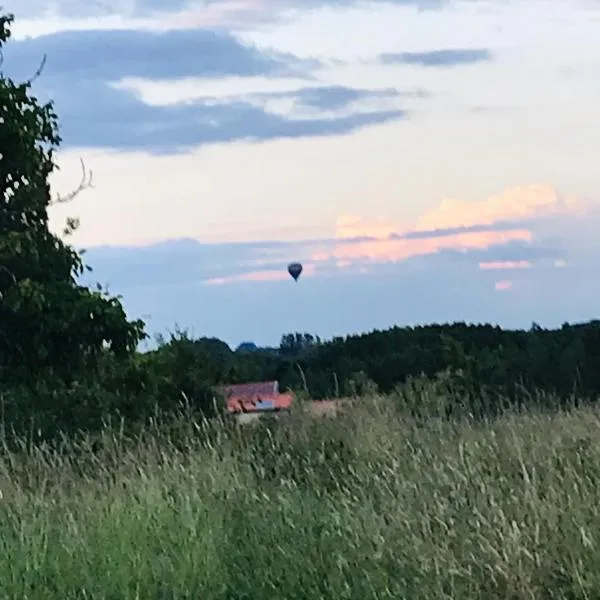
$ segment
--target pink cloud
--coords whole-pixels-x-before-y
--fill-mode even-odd
[[[478,225],[490,225],[503,221],[518,220],[545,215],[572,213],[584,207],[583,203],[572,197],[562,197],[553,186],[543,184],[534,184],[526,186],[512,187],[499,194],[478,202],[467,202],[459,200],[447,199],[443,200],[438,207],[425,212],[418,221],[417,230],[429,230],[471,226]]]
[[[509,280],[500,280],[502,281],[497,281],[494,286],[495,291],[507,291],[513,288],[513,282]]]
[[[525,229],[514,229],[507,231],[469,232],[448,236],[431,237],[419,239],[385,239],[363,240],[338,244],[331,250],[318,249],[311,256],[311,261],[318,262],[333,259],[346,262],[350,261],[365,260],[376,262],[396,262],[415,256],[435,253],[444,249],[456,249],[460,250],[477,249],[484,249],[495,244],[501,244],[513,241],[529,241],[533,238],[531,232]]]
[[[587,206],[575,199],[561,196],[552,186],[538,184],[512,188],[480,202],[465,202],[454,200],[443,200],[439,206],[424,213],[411,224],[381,217],[367,218],[355,215],[341,215],[337,218],[334,239],[307,242],[297,249],[297,259],[308,256],[302,278],[316,274],[316,265],[333,261],[337,269],[356,267],[359,273],[369,272],[369,263],[399,262],[411,257],[433,254],[445,250],[467,251],[472,250],[484,250],[492,246],[516,242],[532,242],[534,233],[524,225],[519,227],[518,221],[540,216],[576,214]],[[274,270],[270,264],[282,261],[281,249],[272,249],[273,255],[246,263],[249,272],[207,280],[207,285],[218,285],[246,281],[258,282],[287,280],[289,276],[284,268]],[[533,268],[533,264],[526,260],[486,261],[477,264],[481,270],[512,270]],[[495,288],[498,292],[512,288],[512,281],[504,280],[496,283]],[[477,232],[477,225],[490,229]],[[556,261],[555,266],[564,266],[564,261]],[[506,228],[501,228],[504,221]]]
[[[524,260],[518,261],[497,261],[479,262],[479,268],[483,270],[504,270],[525,269],[529,269],[533,267],[532,263],[528,261]]]
[[[446,249],[460,250],[485,249],[491,246],[516,241],[528,242],[533,240],[533,233],[525,227],[514,227],[502,230],[462,232],[451,235],[444,235],[443,230],[480,226],[492,226],[504,222],[513,222],[538,216],[574,214],[586,208],[585,204],[574,198],[561,196],[551,185],[534,184],[527,186],[513,187],[480,202],[467,202],[449,199],[443,200],[438,207],[427,211],[412,224],[384,218],[365,218],[355,215],[341,215],[336,222],[336,243],[333,249],[326,247],[316,248],[311,255],[311,260],[318,262],[334,259],[339,262],[359,261],[392,262],[404,260],[412,256],[431,254]],[[481,269],[523,269],[532,266],[524,261],[514,261],[501,263],[482,263]],[[427,231],[433,234],[426,237],[401,237],[406,233]],[[435,231],[441,231],[437,237]]]
[[[291,279],[286,269],[280,270],[268,270],[256,271],[217,278],[208,279],[203,282],[207,285],[223,285],[240,282],[258,282],[281,281]],[[301,277],[309,277],[315,275],[316,269],[315,264],[304,264]]]

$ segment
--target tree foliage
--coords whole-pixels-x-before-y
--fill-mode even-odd
[[[56,169],[55,153],[61,142],[57,119],[52,102],[41,104],[31,91],[32,81],[18,83],[0,73],[0,376],[3,381],[30,379],[47,372],[67,379],[83,369],[91,369],[104,349],[119,355],[131,353],[144,334],[142,321],[128,321],[120,300],[100,290],[91,290],[77,282],[85,267],[80,253],[52,232],[49,227],[48,207],[53,203],[48,176]],[[0,52],[10,38],[13,15],[0,16]],[[68,228],[73,229],[77,222],[70,221]]]

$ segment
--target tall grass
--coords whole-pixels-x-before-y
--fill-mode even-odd
[[[405,416],[392,397],[361,400],[336,419],[314,419],[298,413],[279,423],[237,428],[222,422],[194,422],[191,418],[169,426],[151,426],[135,439],[127,439],[115,429],[107,429],[100,440],[75,442],[63,452],[23,444],[22,450],[5,449],[0,463],[0,599],[212,600],[411,599],[578,599],[600,597],[600,414],[592,407],[557,413],[507,414],[491,422],[460,420],[413,420]]]

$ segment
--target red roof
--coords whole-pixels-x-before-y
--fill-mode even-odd
[[[262,382],[238,384],[223,386],[222,390],[227,397],[236,396],[264,396],[278,393],[278,381],[271,381],[269,382]]]

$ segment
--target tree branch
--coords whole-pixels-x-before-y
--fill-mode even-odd
[[[32,77],[25,82],[28,86],[32,84],[37,78],[39,78],[43,70],[47,60],[47,56],[48,55],[44,54],[40,64]]]
[[[61,204],[69,202],[86,189],[93,188],[92,179],[93,174],[91,170],[88,172],[81,157],[80,161],[82,169],[82,177],[80,182],[76,189],[64,196],[58,195],[50,202],[50,205]]]

